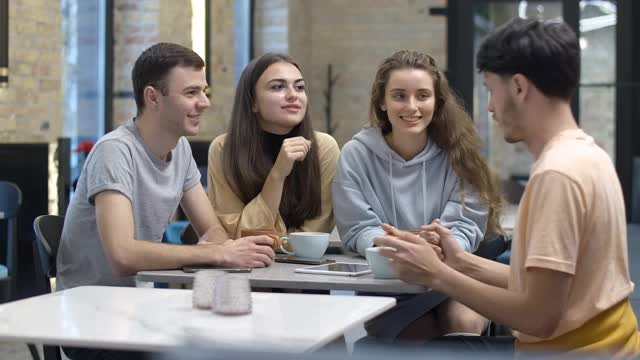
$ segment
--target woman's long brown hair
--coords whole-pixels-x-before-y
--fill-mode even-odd
[[[274,164],[272,157],[265,150],[266,136],[259,124],[257,115],[252,109],[256,99],[256,83],[267,68],[276,62],[285,62],[301,68],[288,56],[283,54],[269,53],[251,61],[242,73],[236,90],[231,117],[223,150],[223,167],[226,180],[239,198],[246,204],[256,197],[261,191],[265,181]],[[320,167],[317,143],[312,127],[308,105],[303,120],[287,134],[292,137],[301,136],[312,141],[311,148],[304,161],[295,163],[291,172],[285,181],[279,211],[282,218],[288,228],[301,226],[305,220],[314,218],[321,213]]]
[[[451,90],[445,76],[438,68],[433,58],[428,55],[415,51],[403,50],[394,54],[383,62],[378,70],[372,87],[369,114],[371,126],[379,127],[384,135],[392,132],[392,126],[386,113],[380,107],[384,100],[386,86],[392,71],[400,69],[421,69],[427,71],[433,78],[436,101],[433,118],[427,129],[429,138],[437,145],[447,153],[449,161],[460,180],[462,201],[464,207],[464,193],[465,185],[469,184],[479,195],[480,199],[489,210],[489,217],[487,227],[487,234],[497,235],[503,233],[500,224],[500,217],[503,205],[503,198],[497,177],[480,153],[481,142],[476,129],[470,117],[463,108],[459,99]]]

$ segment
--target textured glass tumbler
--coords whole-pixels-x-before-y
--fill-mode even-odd
[[[211,271],[198,271],[195,275],[192,293],[193,296],[192,301],[194,308],[203,309],[210,309],[213,301],[216,278],[220,276],[219,272]]]
[[[216,289],[213,295],[212,309],[214,313],[225,315],[241,315],[250,313],[252,309],[252,305],[251,290],[249,280],[247,276],[230,274],[226,274],[216,277]]]

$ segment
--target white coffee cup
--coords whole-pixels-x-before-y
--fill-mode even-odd
[[[312,259],[318,259],[322,257],[328,248],[330,234],[319,232],[295,232],[281,238],[282,243],[287,243],[294,251],[288,251],[282,247],[283,251],[288,254],[294,255],[298,257]]]
[[[368,262],[373,274],[375,278],[384,279],[395,279],[396,275],[394,270],[391,265],[388,258],[380,254],[380,249],[388,249],[395,250],[394,248],[386,247],[372,247],[366,249],[366,258]]]

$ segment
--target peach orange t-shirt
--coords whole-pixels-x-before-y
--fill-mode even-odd
[[[529,182],[520,204],[512,249],[509,289],[525,291],[526,271],[531,267],[548,269],[573,275],[567,306],[550,340],[578,328],[601,313],[626,299],[633,290],[634,286],[630,279],[628,264],[625,209],[621,187],[611,159],[592,139],[580,129],[563,131],[547,143],[532,168]],[[514,331],[516,337],[520,343],[531,343],[545,340]]]

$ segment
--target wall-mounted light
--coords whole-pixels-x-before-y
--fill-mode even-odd
[[[9,0],[0,0],[0,88],[4,87],[8,87],[9,75],[9,24]]]

